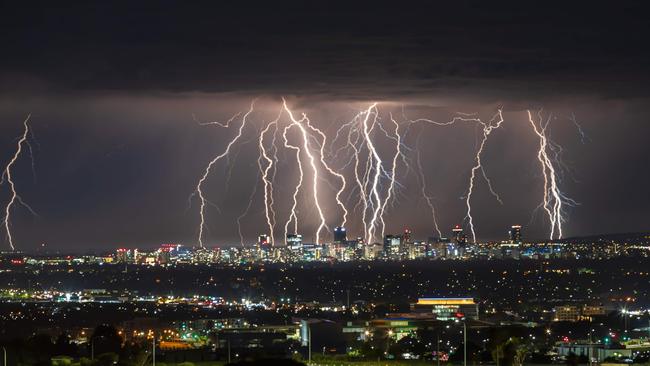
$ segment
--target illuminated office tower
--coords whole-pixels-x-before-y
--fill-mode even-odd
[[[509,237],[509,240],[511,244],[522,244],[522,232],[521,234],[522,226],[520,225],[512,225],[511,228],[508,233]]]
[[[302,248],[302,243],[303,239],[301,234],[287,234],[286,239],[286,246],[292,251],[300,251]]]
[[[336,227],[334,230],[334,243],[338,243],[341,244],[346,242],[347,241],[347,237],[346,228],[344,227]]]
[[[264,234],[260,235],[259,234],[258,243],[259,247],[264,247],[270,244],[270,238],[268,235]]]
[[[400,252],[402,240],[401,236],[397,235],[391,235],[389,234],[384,237],[384,245],[383,247],[384,257],[388,259],[394,259],[392,260],[400,259]]]
[[[466,244],[467,240],[467,238],[463,230],[460,226],[461,225],[455,225],[452,229],[452,237],[456,244],[461,245],[462,245]]]

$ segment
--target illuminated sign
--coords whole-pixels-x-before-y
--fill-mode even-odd
[[[418,305],[472,305],[476,304],[473,298],[419,298],[417,304]]]

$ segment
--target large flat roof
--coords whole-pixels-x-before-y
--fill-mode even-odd
[[[476,304],[473,298],[419,298],[417,304],[420,305],[471,305]]]

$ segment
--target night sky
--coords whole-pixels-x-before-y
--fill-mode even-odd
[[[534,136],[527,121],[526,108],[554,114],[550,129],[551,138],[564,147],[561,189],[581,205],[568,209],[565,236],[650,230],[650,147],[649,143],[650,24],[644,2],[515,2],[484,2],[363,4],[340,6],[321,1],[316,6],[269,2],[263,8],[252,2],[123,2],[46,3],[38,6],[24,2],[0,3],[0,162],[4,167],[13,153],[25,116],[30,113],[34,137],[34,175],[27,154],[21,157],[13,174],[20,194],[39,214],[34,218],[23,208],[13,210],[13,227],[17,248],[30,251],[45,243],[52,250],[92,251],[125,246],[151,246],[170,241],[195,245],[198,226],[197,200],[187,201],[209,160],[223,149],[236,130],[198,125],[192,116],[204,121],[223,120],[247,108],[253,98],[258,98],[251,125],[229,162],[219,163],[206,189],[209,200],[220,208],[208,208],[208,245],[240,244],[235,221],[243,211],[255,184],[259,185],[255,201],[242,226],[248,242],[265,229],[257,170],[256,131],[277,115],[283,95],[294,110],[305,113],[330,135],[343,123],[376,100],[382,113],[411,118],[423,117],[447,120],[456,112],[475,112],[487,120],[502,105],[505,124],[491,136],[482,161],[504,203],[498,204],[480,180],[473,203],[478,239],[501,240],[511,224],[523,224],[528,238],[545,238],[548,234],[547,218],[532,213],[541,200],[542,189]],[[445,127],[413,125],[404,136],[414,158],[418,140],[429,193],[434,197],[440,224],[445,231],[464,219],[464,194],[479,131],[469,124]],[[417,238],[426,239],[434,230],[414,172],[402,169],[399,202],[387,213],[388,233],[410,227]],[[288,161],[277,180],[280,222],[284,222],[294,170]],[[309,239],[315,224],[307,192],[301,197],[304,234]],[[337,225],[330,189],[325,186],[329,226]],[[0,204],[10,199],[6,185],[0,186]],[[584,138],[570,118],[573,114],[586,134]],[[349,229],[357,233],[361,228],[354,222]]]

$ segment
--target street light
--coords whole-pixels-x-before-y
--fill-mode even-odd
[[[156,343],[155,332],[154,332],[152,344],[152,366],[155,366],[156,364]]]
[[[394,334],[393,330],[391,329],[389,329],[387,333],[387,338],[386,349],[385,354],[387,358],[388,354],[390,348],[390,344],[391,338]]]
[[[308,364],[311,365],[312,357],[312,349],[311,328],[309,322],[307,322],[307,326],[308,344]]]
[[[96,336],[92,335],[94,336],[91,336],[91,342],[90,340],[91,350],[91,360],[94,360],[94,343],[96,338],[101,338],[105,337],[102,335]],[[6,366],[5,364],[4,366]]]
[[[437,339],[436,350],[436,354],[437,366],[440,366],[440,331],[441,330],[437,329]]]
[[[464,351],[463,358],[463,366],[467,366],[467,328],[465,315],[462,313],[456,313],[455,315],[458,320],[462,320],[463,322],[463,347]]]

